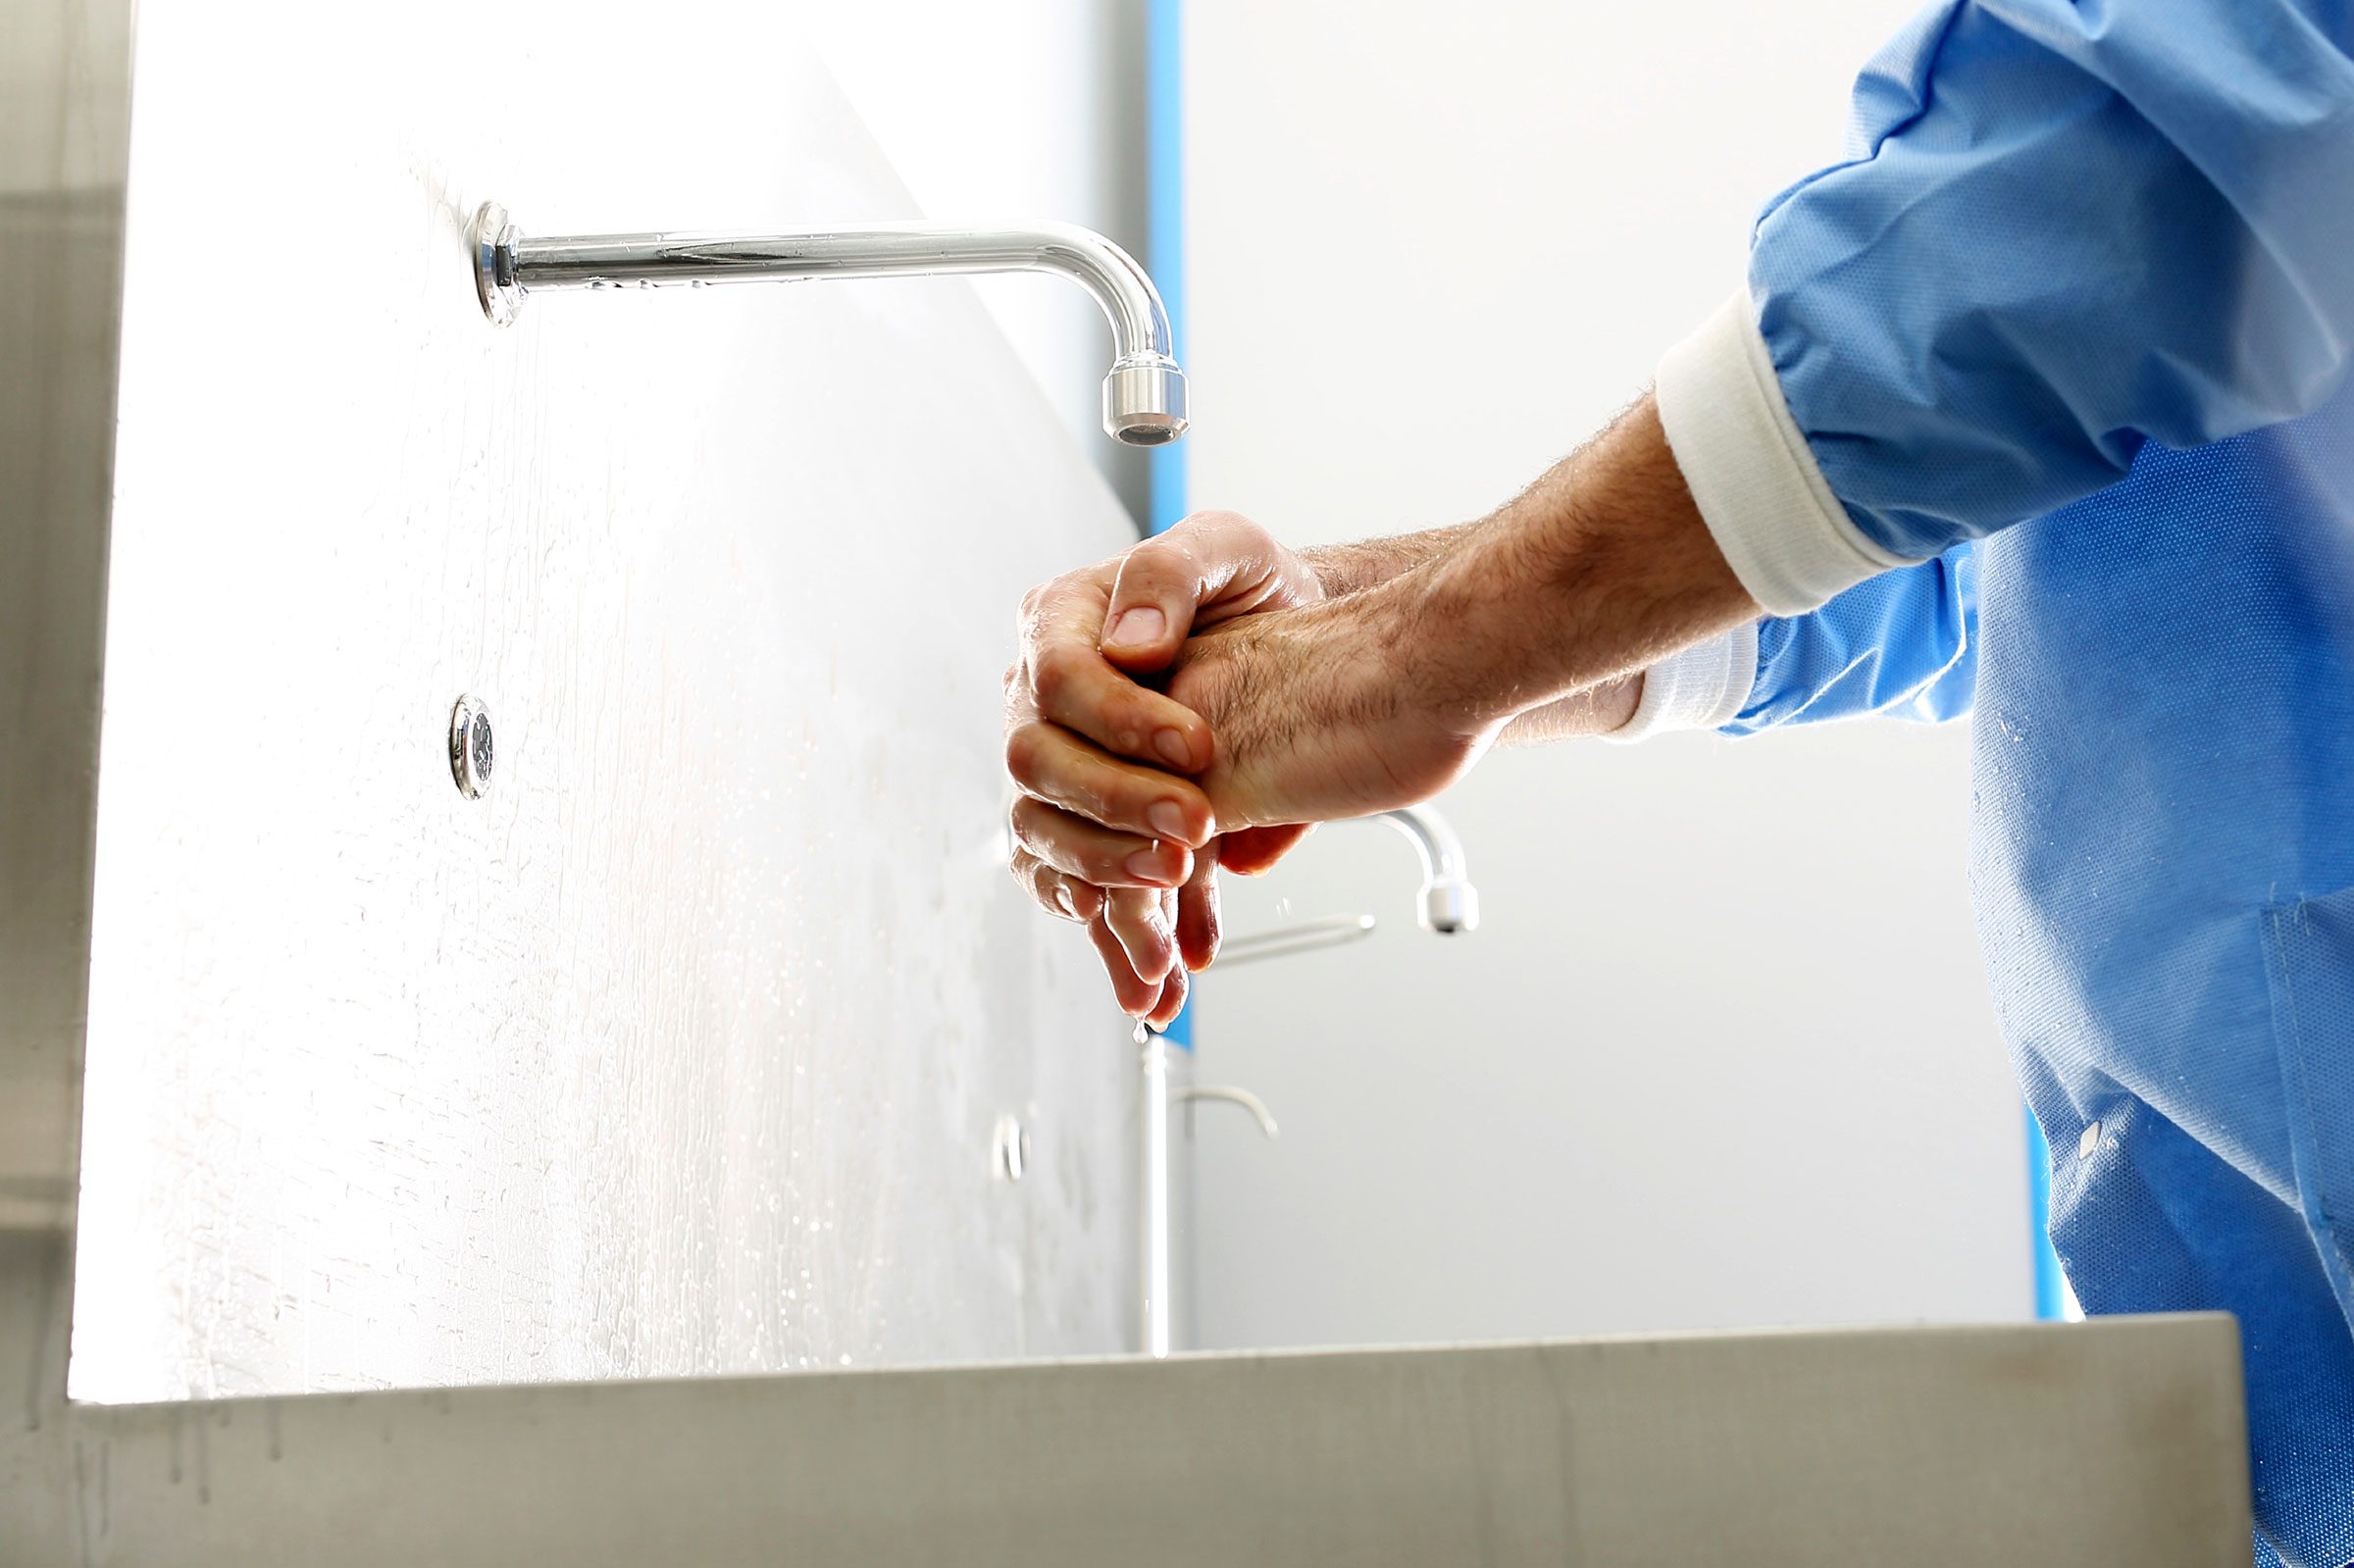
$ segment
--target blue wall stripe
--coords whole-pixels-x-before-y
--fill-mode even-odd
[[[1188,367],[1185,301],[1181,0],[1150,0],[1146,45],[1147,105],[1146,161],[1148,233],[1146,263],[1169,315],[1178,364]],[[1149,526],[1152,532],[1165,531],[1188,512],[1187,442],[1181,441],[1150,451]],[[1195,1006],[1191,998],[1165,1034],[1172,1042],[1190,1050],[1194,1042]]]
[[[1185,291],[1181,0],[1150,0],[1147,41],[1147,155],[1148,226],[1147,265],[1171,319],[1175,352],[1180,365],[1188,365]],[[1156,533],[1170,528],[1187,513],[1186,444],[1182,441],[1151,452],[1151,530]]]
[[[2034,1253],[2033,1277],[2035,1315],[2040,1320],[2057,1321],[2066,1317],[2063,1302],[2063,1276],[2059,1258],[2049,1239],[2051,1162],[2047,1141],[2031,1110],[2025,1110],[2030,1219]]]

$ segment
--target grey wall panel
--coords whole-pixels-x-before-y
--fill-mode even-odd
[[[129,55],[128,7],[104,0],[0,0],[0,1229],[70,1225],[86,969],[107,529],[118,346]]]

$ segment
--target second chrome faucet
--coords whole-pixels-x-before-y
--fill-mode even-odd
[[[1439,935],[1458,935],[1477,929],[1479,904],[1460,840],[1444,816],[1431,806],[1417,805],[1382,813],[1366,821],[1382,820],[1406,836],[1416,850],[1423,876],[1417,894],[1417,920],[1423,929]],[[1370,913],[1333,916],[1234,937],[1221,946],[1218,961],[1227,967],[1351,943],[1372,935],[1378,923]]]

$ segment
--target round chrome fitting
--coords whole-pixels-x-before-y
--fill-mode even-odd
[[[478,698],[461,695],[452,711],[448,739],[449,758],[453,779],[461,794],[470,799],[480,798],[488,789],[494,765],[493,732],[486,710]]]
[[[1172,360],[1156,357],[1118,361],[1106,377],[1102,388],[1102,425],[1108,435],[1128,445],[1148,447],[1163,445],[1180,438],[1189,427],[1187,385],[1184,374]]]
[[[509,221],[505,208],[487,201],[479,210],[472,229],[473,261],[477,290],[484,314],[497,328],[511,325],[522,306],[524,292],[515,275],[514,247],[520,233]]]

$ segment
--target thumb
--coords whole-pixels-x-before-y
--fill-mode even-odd
[[[1180,531],[1173,531],[1139,543],[1123,557],[1107,606],[1100,651],[1109,662],[1129,671],[1162,670],[1172,661],[1189,634],[1203,590],[1202,572]]]
[[[1107,661],[1131,672],[1164,669],[1176,657],[1203,607],[1216,603],[1226,615],[1264,600],[1280,582],[1279,562],[1285,552],[1262,528],[1234,513],[1195,513],[1167,531],[1134,546],[1122,559],[1107,608],[1100,651]]]

